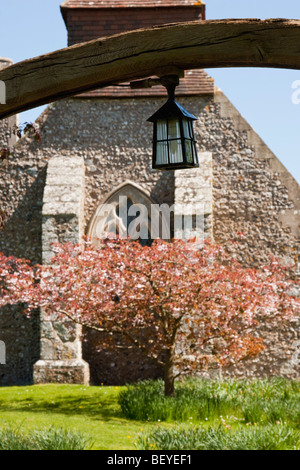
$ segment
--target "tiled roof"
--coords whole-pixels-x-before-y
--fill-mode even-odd
[[[124,8],[131,7],[135,8],[152,7],[159,7],[198,6],[204,5],[204,2],[192,0],[65,0],[61,6],[63,8]]]
[[[117,98],[154,97],[168,96],[166,90],[163,86],[155,86],[151,88],[145,88],[132,90],[129,85],[127,86],[111,86],[89,92],[79,95],[79,97],[90,98],[98,98],[102,97]],[[185,77],[180,80],[180,84],[176,89],[176,96],[188,96],[195,95],[214,94],[214,80],[203,70],[191,70],[185,72]]]

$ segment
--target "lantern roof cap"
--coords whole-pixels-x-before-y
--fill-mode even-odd
[[[156,112],[149,118],[146,120],[150,122],[155,122],[160,119],[167,119],[177,117],[184,117],[193,120],[197,120],[197,118],[180,105],[177,101],[172,99],[168,99],[168,101]]]

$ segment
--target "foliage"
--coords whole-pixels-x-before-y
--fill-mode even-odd
[[[232,407],[232,402],[226,396],[220,397],[220,395],[215,393],[215,387],[210,387],[206,381],[190,381],[178,382],[175,387],[175,397],[166,397],[164,394],[164,385],[162,380],[157,381],[144,381],[137,384],[128,385],[125,390],[120,391],[119,401],[123,414],[129,419],[134,419],[144,421],[159,421],[171,422],[175,421],[184,422],[189,420],[192,422],[197,422],[215,418],[225,414],[230,411]]]
[[[91,445],[90,440],[85,438],[81,433],[77,433],[58,428],[51,427],[48,429],[35,430],[28,434],[24,433],[20,430],[16,430],[12,428],[0,429],[0,450],[73,450],[88,450]]]
[[[300,428],[300,383],[296,381],[289,381],[282,378],[247,380],[235,380],[229,379],[225,381],[202,379],[187,379],[176,384],[176,392],[175,397],[164,397],[162,381],[145,381],[129,385],[120,392],[119,401],[123,414],[129,419],[134,419],[144,421],[188,422],[192,423],[209,422],[228,416],[232,416],[247,425],[261,425],[276,424],[286,422],[292,426]]]
[[[31,267],[27,261],[0,255],[0,285],[1,291],[0,306],[19,302],[26,303],[29,311],[40,306],[52,320],[64,318],[96,330],[109,332],[102,344],[103,349],[114,346],[114,333],[118,333],[164,368],[165,395],[174,394],[174,381],[178,370],[180,374],[213,367],[223,367],[259,353],[263,348],[262,339],[255,337],[255,328],[259,322],[265,322],[274,327],[297,311],[299,299],[288,292],[296,281],[288,281],[284,269],[275,261],[259,270],[242,268],[234,259],[230,259],[221,248],[208,241],[198,250],[194,243],[175,240],[172,244],[157,239],[150,248],[128,240],[107,240],[96,247],[89,243],[82,245],[57,245],[52,265]]]
[[[300,432],[293,429],[287,426],[282,425],[270,426],[263,427],[256,427],[240,428],[233,430],[229,427],[221,426],[217,428],[211,427],[207,428],[199,427],[177,427],[170,429],[158,428],[150,433],[146,434],[141,434],[138,438],[136,447],[140,450],[300,450]]]

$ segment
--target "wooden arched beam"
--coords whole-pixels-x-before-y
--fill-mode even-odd
[[[279,19],[263,20],[249,19],[247,20],[217,20],[171,24],[144,30],[138,30],[87,42],[18,63],[0,71],[0,80],[4,81],[6,86],[6,104],[0,104],[0,119],[25,110],[85,91],[159,74],[162,67],[175,66],[184,70],[200,68],[233,67],[264,67],[300,69],[300,21]]]

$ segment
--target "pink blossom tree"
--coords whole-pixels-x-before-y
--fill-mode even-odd
[[[62,319],[67,318],[86,327],[107,333],[103,347],[114,347],[114,333],[121,334],[126,340],[160,365],[164,372],[165,394],[170,396],[174,394],[174,381],[179,374],[190,373],[212,367],[223,367],[259,353],[264,348],[262,340],[254,334],[256,325],[263,321],[276,326],[280,322],[287,320],[299,309],[299,298],[292,294],[291,288],[297,281],[287,279],[287,270],[274,261],[261,269],[245,268],[227,256],[222,248],[206,241],[200,249],[195,249],[195,243],[175,240],[171,244],[157,239],[150,248],[128,240],[108,240],[96,247],[89,243],[74,246],[70,244],[56,246],[56,255],[51,266],[30,266],[29,262],[0,255],[0,306],[19,302],[26,303],[28,313],[39,306],[51,318],[55,315]]]

